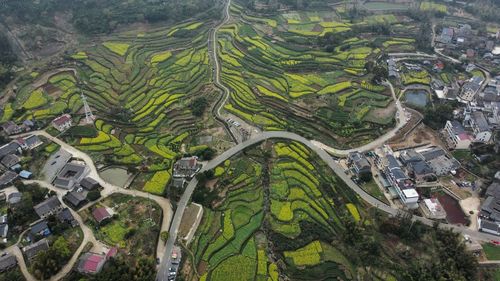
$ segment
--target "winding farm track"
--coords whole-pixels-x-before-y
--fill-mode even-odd
[[[220,78],[220,65],[219,61],[217,57],[218,44],[217,37],[218,30],[230,20],[230,4],[231,0],[227,0],[226,5],[223,12],[224,14],[223,20],[214,28],[210,32],[208,38],[208,52],[211,59],[214,65],[213,70],[213,81],[216,87],[223,91],[221,96],[212,109],[212,113],[216,120],[223,124],[224,127],[234,142],[237,143],[237,137],[233,133],[227,123],[221,115],[221,109],[226,103],[230,95],[230,90],[226,86],[221,83]]]

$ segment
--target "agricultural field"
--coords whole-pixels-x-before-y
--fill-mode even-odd
[[[331,145],[345,148],[362,144],[374,139],[390,127],[390,122],[365,117],[374,115],[369,112],[387,108],[392,102],[388,88],[370,83],[374,75],[365,69],[366,62],[377,59],[382,52],[412,48],[414,40],[406,36],[413,27],[409,27],[398,36],[388,38],[375,35],[370,40],[357,36],[358,31],[377,24],[385,24],[394,25],[394,30],[400,30],[396,25],[407,24],[407,19],[388,14],[366,16],[363,21],[351,23],[332,11],[302,12],[289,12],[276,16],[267,18],[247,15],[242,7],[234,3],[231,8],[233,19],[220,30],[219,43],[219,55],[222,65],[221,81],[231,89],[230,99],[223,109],[264,130],[287,130],[297,132],[305,136],[320,140]],[[327,48],[317,44],[320,39],[329,36],[338,37],[337,42]]]
[[[155,253],[160,230],[162,212],[160,207],[154,201],[142,198],[119,194],[113,194],[96,205],[112,208],[115,214],[109,222],[103,225],[97,226],[97,224],[92,216],[91,211],[87,209],[81,212],[82,217],[87,224],[91,225],[95,232],[96,238],[108,245],[117,247],[138,256],[142,255],[153,256]]]
[[[207,112],[202,116],[195,116],[188,106],[196,97],[204,96],[209,103],[213,102],[218,94],[210,82],[209,61],[206,45],[209,26],[200,21],[193,21],[169,27],[151,29],[140,33],[133,31],[115,34],[91,46],[76,50],[65,58],[69,66],[58,72],[54,72],[49,75],[39,74],[27,76],[21,80],[15,101],[5,104],[2,121],[11,120],[21,122],[26,119],[34,119],[43,124],[49,124],[52,119],[63,113],[70,113],[74,118],[73,123],[81,125],[75,130],[71,130],[62,136],[68,142],[91,155],[97,163],[130,166],[138,166],[143,164],[144,181],[133,183],[131,187],[157,194],[163,194],[165,187],[169,184],[172,165],[176,158],[181,155],[180,150],[182,143],[190,146],[200,131],[220,127]],[[94,124],[84,124],[81,118],[83,111],[82,93],[85,96],[96,117]],[[220,139],[229,138],[220,133]],[[90,133],[94,128],[98,134]]]
[[[250,159],[239,158],[220,166],[217,178],[222,184],[218,187],[226,192],[224,199],[213,204],[213,210],[206,209],[200,226],[191,247],[201,280],[276,280],[278,260],[271,258],[267,240],[273,240],[278,248],[277,252],[288,266],[298,268],[305,266],[316,267],[327,262],[336,268],[336,276],[343,278],[355,275],[355,269],[346,256],[326,241],[342,231],[342,223],[344,219],[359,221],[365,214],[360,206],[357,198],[349,188],[332,176],[322,176],[316,171],[323,168],[307,148],[298,143],[277,142],[272,145],[270,160],[263,161],[258,152],[249,152]],[[235,271],[234,266],[238,266],[239,270]],[[344,202],[354,202],[349,205]]]
[[[447,239],[453,236],[423,226],[418,223],[408,232],[409,218],[391,219],[364,204],[356,194],[334,175],[326,170],[329,169],[309,149],[298,143],[276,140],[248,150],[244,154],[232,158],[230,162],[219,165],[219,171],[208,187],[201,185],[198,189],[208,188],[219,194],[206,204],[202,221],[189,248],[190,255],[184,263],[183,276],[185,280],[221,281],[230,280],[321,280],[333,279],[338,280],[412,280],[409,273],[412,261],[434,263],[440,256],[439,251],[445,251],[435,239]]]

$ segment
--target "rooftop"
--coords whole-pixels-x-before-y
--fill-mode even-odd
[[[102,268],[106,260],[104,255],[101,255],[93,253],[85,253],[80,259],[78,266],[78,271],[82,272],[83,273],[98,273]]]
[[[41,217],[42,217],[51,212],[61,207],[61,203],[57,197],[58,196],[53,196],[35,206],[34,207],[36,213]]]
[[[51,122],[57,126],[61,126],[67,123],[72,121],[71,116],[68,114],[64,114],[54,119],[54,120]]]
[[[7,155],[16,153],[20,147],[16,142],[11,142],[9,143],[4,145],[0,147],[0,158],[2,158]]]
[[[42,220],[32,225],[31,228],[30,233],[34,235],[40,233],[40,232],[45,230],[49,228],[47,222],[44,220]]]
[[[94,189],[95,188],[101,185],[94,179],[90,177],[86,177],[80,181],[80,185],[84,188],[88,190]]]
[[[64,197],[64,199],[68,201],[70,203],[75,207],[78,207],[82,202],[86,201],[87,196],[88,192],[86,190],[79,192],[77,190],[73,190],[73,191],[67,193]]]
[[[110,218],[111,216],[111,215],[105,207],[98,207],[100,208],[95,208],[92,213],[96,221],[100,223],[102,221],[107,218]]]
[[[472,117],[474,121],[474,123],[478,130],[481,132],[489,131],[490,129],[487,121],[483,113],[479,111],[475,111],[472,113]]]
[[[412,198],[419,197],[419,195],[415,189],[411,188],[409,189],[403,189],[402,191],[404,194],[406,198]]]
[[[14,256],[9,253],[6,254],[0,257],[0,271],[3,271],[16,265],[17,264],[17,260],[15,256]]]
[[[46,238],[43,238],[37,242],[30,245],[26,246],[22,249],[27,258],[30,259],[34,258],[37,254],[43,251],[45,251],[49,249],[49,246]]]

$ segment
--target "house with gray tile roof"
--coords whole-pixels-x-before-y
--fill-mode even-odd
[[[9,253],[3,253],[0,257],[0,272],[4,272],[16,266],[17,264],[17,258]]]
[[[37,213],[39,217],[43,219],[46,218],[51,215],[55,215],[60,211],[64,208],[63,207],[57,196],[53,196],[35,206],[34,207],[35,212]]]
[[[37,242],[27,246],[23,247],[22,251],[28,260],[31,261],[41,252],[46,251],[49,249],[49,245],[47,240],[48,239],[44,238]]]

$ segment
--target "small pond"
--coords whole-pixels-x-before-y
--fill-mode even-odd
[[[405,101],[408,105],[418,107],[425,107],[429,101],[428,94],[426,91],[422,90],[407,90],[405,94]]]
[[[126,169],[119,167],[109,167],[99,172],[100,176],[107,182],[114,185],[121,187],[125,187],[129,179],[129,178],[133,175],[128,173]]]

